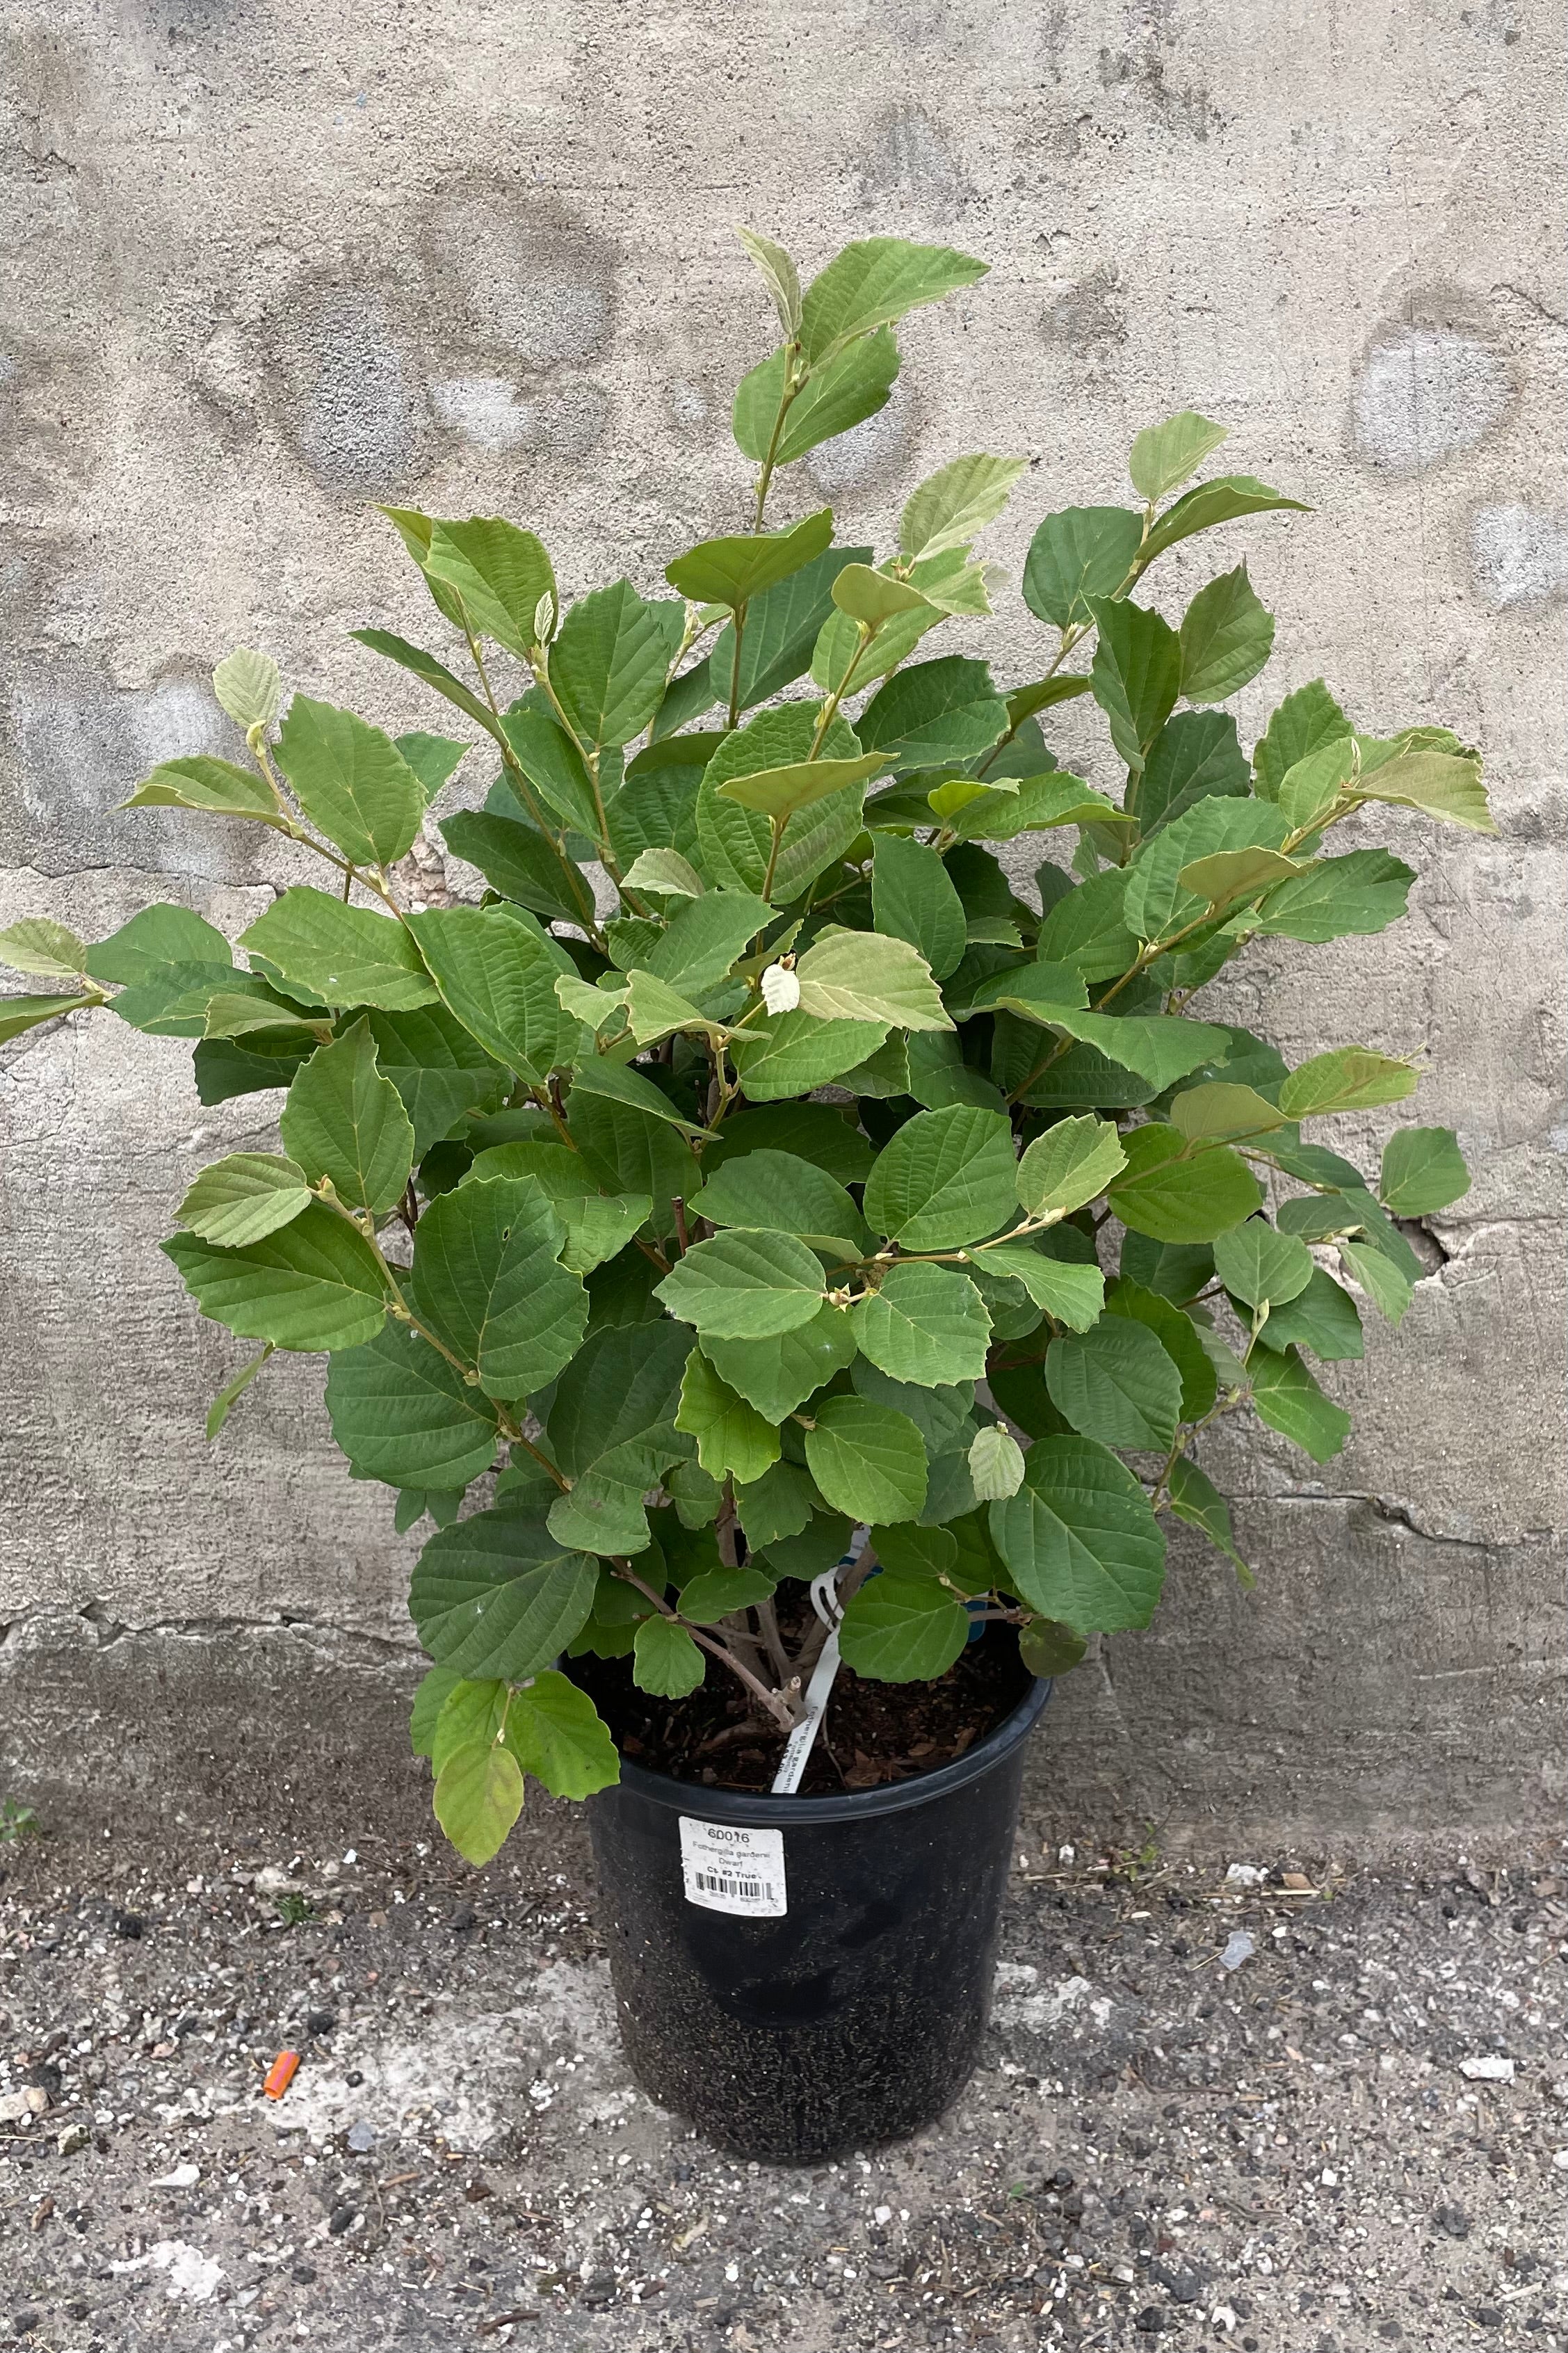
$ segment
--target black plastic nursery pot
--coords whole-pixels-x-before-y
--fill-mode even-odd
[[[1049,1698],[1049,1681],[1036,1681],[991,1736],[948,1766],[899,1784],[834,1796],[770,1796],[681,1782],[623,1760],[621,1781],[588,1803],[600,1900],[624,2045],[645,2091],[738,2154],[764,2160],[808,2163],[909,2135],[938,2117],[974,2068],[989,2010],[1002,1901],[1010,1864],[1026,1737]]]

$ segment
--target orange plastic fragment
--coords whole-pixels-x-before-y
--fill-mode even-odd
[[[263,2090],[266,2096],[279,2100],[285,2094],[300,2065],[300,2054],[297,2051],[286,2049],[279,2053],[265,2077]]]

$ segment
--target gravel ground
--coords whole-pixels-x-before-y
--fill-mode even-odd
[[[79,2353],[523,2346],[581,2353],[886,2353],[901,2347],[1231,2346],[1248,2353],[1353,2353],[1402,2342],[1435,2353],[1476,2343],[1567,2348],[1568,2055],[1562,2047],[1568,1882],[1537,1871],[1347,1878],[1325,1864],[1254,1856],[1262,1881],[1187,1863],[1021,1849],[1005,1929],[994,2027],[974,2084],[938,2127],[911,2142],[802,2172],[730,2160],[636,2091],[621,2063],[589,1900],[584,1838],[565,1810],[540,1812],[516,1861],[472,1875],[434,1845],[322,1858],[197,1852],[151,1869],[110,1845],[86,1856],[46,1837],[0,1846],[0,2343]],[[262,2074],[285,2045],[303,2054],[283,2099],[263,2097]]]

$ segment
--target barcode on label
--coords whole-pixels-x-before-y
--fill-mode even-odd
[[[750,1918],[783,1917],[788,1910],[782,1831],[680,1817],[679,1831],[683,1891],[687,1901],[702,1908]]]

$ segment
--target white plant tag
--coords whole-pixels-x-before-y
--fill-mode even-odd
[[[688,1901],[701,1907],[743,1917],[783,1917],[787,1911],[783,1832],[777,1830],[723,1824],[681,1815],[679,1826],[684,1892]]]

